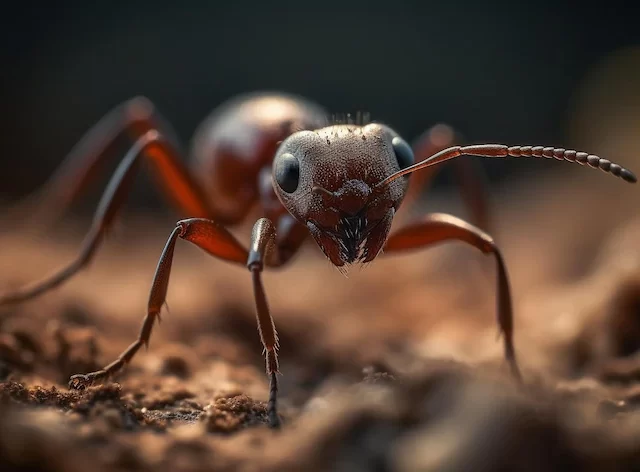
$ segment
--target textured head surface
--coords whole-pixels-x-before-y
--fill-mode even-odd
[[[404,177],[381,189],[375,188],[378,183],[414,159],[409,146],[389,127],[378,124],[369,124],[365,126],[349,125],[334,125],[314,131],[303,131],[292,134],[278,148],[273,166],[273,184],[280,201],[296,219],[307,226],[317,243],[334,265],[339,266],[357,261],[368,262],[375,258],[386,240],[394,214],[404,197],[409,179]]]

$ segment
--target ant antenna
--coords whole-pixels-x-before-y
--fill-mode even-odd
[[[553,158],[589,166],[620,178],[630,183],[637,183],[637,178],[631,171],[606,159],[584,152],[559,148],[536,146],[509,146],[498,144],[486,144],[482,145],[460,146],[451,147],[437,153],[413,165],[399,171],[387,177],[376,185],[375,189],[381,189],[400,177],[411,173],[463,155],[491,158],[524,157],[532,157],[536,158],[543,157],[549,159]]]

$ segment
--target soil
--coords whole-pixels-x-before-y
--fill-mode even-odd
[[[503,251],[510,272],[515,312],[515,343],[524,378],[522,386],[513,381],[502,358],[502,346],[495,323],[495,269],[491,259],[459,242],[393,257],[381,257],[364,268],[353,267],[346,278],[331,266],[312,243],[307,245],[289,268],[266,273],[264,282],[280,339],[282,430],[268,429],[265,405],[269,386],[256,327],[250,277],[246,270],[214,259],[179,241],[162,323],[155,326],[150,345],[114,380],[82,391],[67,390],[68,376],[95,370],[112,361],[138,334],[158,256],[172,227],[171,219],[126,212],[89,267],[63,286],[27,303],[0,309],[0,470],[5,471],[462,471],[640,470],[640,212],[638,188],[592,170],[566,171],[555,166],[544,179],[492,190],[494,234]],[[25,233],[6,224],[0,236],[0,285],[6,289],[34,280],[73,258],[88,222],[69,217],[49,233]],[[428,201],[427,210],[446,210],[464,216],[454,195],[441,194]],[[238,236],[246,242],[249,228],[238,228]]]

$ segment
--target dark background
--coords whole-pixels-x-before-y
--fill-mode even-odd
[[[85,131],[114,105],[136,95],[147,95],[174,125],[186,146],[197,124],[218,104],[237,93],[263,89],[282,90],[308,96],[334,112],[370,111],[374,120],[389,123],[409,140],[434,123],[444,121],[458,128],[468,141],[568,146],[566,125],[581,84],[590,71],[616,50],[640,43],[638,7],[603,3],[572,5],[549,2],[512,2],[501,5],[467,1],[383,2],[372,0],[278,4],[270,2],[104,2],[99,6],[87,4],[40,7],[23,2],[5,6],[2,16],[0,62],[2,122],[2,156],[0,160],[0,198],[13,199],[41,185]],[[542,162],[483,162],[494,180],[550,171]]]

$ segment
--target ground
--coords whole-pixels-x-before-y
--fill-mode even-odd
[[[345,278],[309,243],[289,268],[265,274],[265,285],[280,337],[282,430],[273,432],[266,425],[267,379],[256,326],[250,280],[247,270],[212,259],[199,250],[179,241],[166,307],[147,351],[142,351],[114,381],[82,391],[67,390],[68,376],[97,369],[115,358],[138,334],[158,256],[171,229],[171,219],[126,213],[91,265],[70,282],[36,300],[0,309],[0,470],[93,471],[215,471],[236,470],[375,471],[631,470],[640,467],[640,197],[639,188],[593,170],[566,171],[561,165],[538,180],[493,188],[494,234],[508,264],[514,300],[516,347],[524,378],[522,386],[513,381],[502,358],[502,346],[495,323],[495,274],[493,260],[458,242],[393,258],[381,257],[366,268],[353,268]],[[73,257],[87,222],[70,216],[51,233],[24,234],[16,225],[4,224],[0,240],[0,283],[4,289],[36,279]],[[428,202],[428,210],[448,210],[465,217],[452,195],[442,193]],[[246,242],[249,228],[238,228],[239,237]]]

